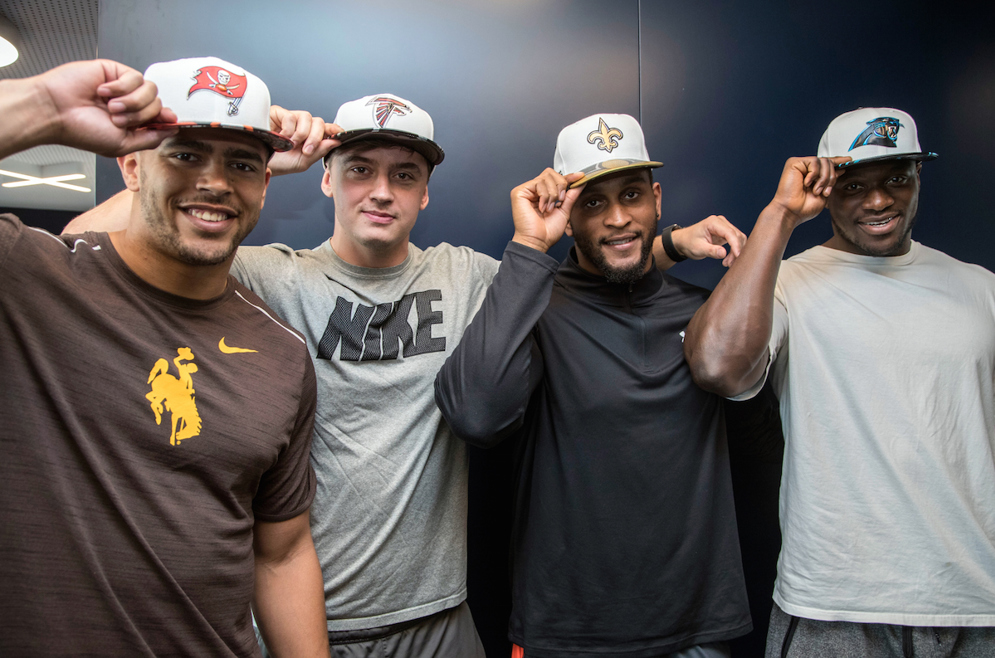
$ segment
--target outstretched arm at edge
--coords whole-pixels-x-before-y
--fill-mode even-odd
[[[0,159],[34,146],[46,144],[61,144],[109,156],[123,155],[137,150],[153,148],[176,130],[151,130],[139,129],[142,124],[152,121],[172,122],[177,118],[172,111],[162,108],[155,85],[131,68],[109,60],[91,60],[68,63],[31,78],[0,80]]]
[[[761,379],[767,367],[769,342],[773,319],[774,289],[781,260],[789,238],[795,227],[822,212],[836,178],[835,165],[849,158],[790,158],[785,164],[775,197],[761,213],[741,253],[705,303],[694,316],[686,331],[684,351],[696,383],[704,389],[732,398],[750,389]]]

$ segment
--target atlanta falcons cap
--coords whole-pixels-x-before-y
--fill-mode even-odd
[[[640,125],[633,117],[625,114],[596,114],[574,123],[562,129],[558,136],[554,156],[553,169],[563,175],[578,172],[585,174],[583,178],[570,185],[575,188],[603,175],[627,169],[662,167],[663,163],[650,160]]]
[[[903,111],[891,108],[861,108],[842,114],[833,120],[821,138],[818,150],[818,157],[850,156],[852,161],[836,166],[842,168],[861,163],[889,159],[911,159],[921,161],[936,159],[937,154],[923,151],[919,144],[916,125],[912,117]]]
[[[444,151],[434,141],[434,124],[429,114],[411,102],[392,94],[375,94],[341,104],[333,122],[344,130],[334,137],[343,144],[358,140],[376,138],[394,141],[423,155],[432,167],[439,164],[444,160]],[[326,164],[331,153],[326,158]]]
[[[145,78],[155,83],[162,103],[177,114],[178,122],[169,124],[157,123],[146,126],[152,128],[175,127],[211,127],[245,131],[260,139],[276,151],[285,151],[293,149],[293,142],[269,130],[270,92],[262,80],[242,68],[215,57],[196,57],[152,64],[145,72]]]

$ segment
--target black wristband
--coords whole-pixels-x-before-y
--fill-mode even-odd
[[[675,247],[672,238],[672,230],[684,228],[677,224],[673,224],[663,229],[661,236],[662,245],[667,256],[676,263],[686,260],[686,256],[680,254]]]

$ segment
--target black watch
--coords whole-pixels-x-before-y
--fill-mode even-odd
[[[673,224],[663,229],[661,235],[662,245],[667,256],[676,263],[686,260],[687,257],[679,253],[675,247],[672,238],[672,230],[684,228],[677,224]]]

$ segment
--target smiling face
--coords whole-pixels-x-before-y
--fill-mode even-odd
[[[852,166],[845,169],[836,182],[826,204],[831,214],[834,237],[825,243],[826,246],[851,253],[872,256],[895,256],[907,253],[911,245],[911,235],[918,208],[920,163],[910,160],[887,160]]]
[[[604,276],[612,283],[631,283],[642,277],[651,267],[650,256],[659,218],[661,193],[660,184],[652,182],[649,170],[639,169],[606,176],[587,185],[573,206],[566,232],[575,239],[579,265],[589,272]]]
[[[354,265],[366,267],[388,267],[400,264],[407,257],[409,236],[419,213],[429,202],[427,187],[430,167],[423,156],[404,147],[360,142],[350,148],[333,151],[329,167],[322,180],[322,191],[335,201],[335,226],[331,243],[338,256]]]
[[[183,130],[166,140],[155,150],[144,151],[119,159],[128,187],[139,193],[142,222],[128,231],[138,240],[135,244],[155,257],[194,267],[221,265],[229,263],[238,245],[257,223],[264,200],[269,174],[266,164],[269,152],[260,140],[235,130],[200,128]]]

